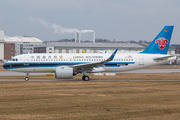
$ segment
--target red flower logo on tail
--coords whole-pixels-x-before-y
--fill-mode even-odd
[[[166,44],[169,42],[169,41],[164,38],[160,38],[156,40],[155,43],[159,43],[159,47],[160,49],[164,49]]]

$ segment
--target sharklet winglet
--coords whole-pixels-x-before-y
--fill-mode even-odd
[[[114,58],[116,54],[118,49],[116,49],[113,53],[107,60],[108,61],[112,61]]]

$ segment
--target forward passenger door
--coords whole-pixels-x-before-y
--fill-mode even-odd
[[[24,66],[29,66],[29,55],[25,55],[24,58]]]

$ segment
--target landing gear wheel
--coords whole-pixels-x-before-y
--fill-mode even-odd
[[[29,80],[29,73],[26,73],[24,78],[26,82],[27,81]]]
[[[83,75],[82,80],[84,80],[84,76]]]
[[[84,76],[81,78],[85,81],[89,81],[90,78],[88,76]]]
[[[30,79],[27,77],[26,76],[25,81],[28,81]]]

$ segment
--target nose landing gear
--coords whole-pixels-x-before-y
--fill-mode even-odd
[[[24,78],[26,82],[27,81],[29,80],[29,73],[26,73]]]

